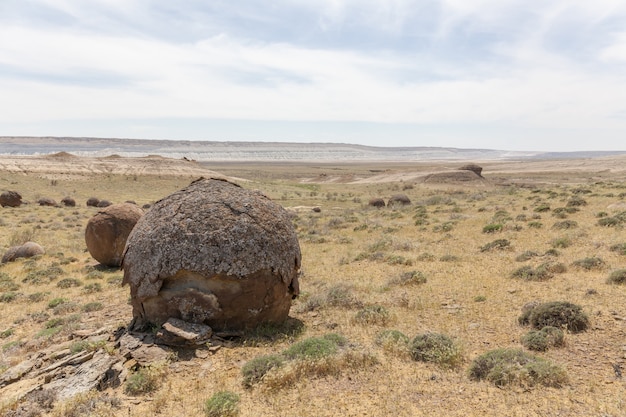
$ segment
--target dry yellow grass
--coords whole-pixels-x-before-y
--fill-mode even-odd
[[[327,376],[308,373],[306,378],[274,382],[278,390],[261,384],[246,390],[242,385],[241,368],[246,362],[261,355],[281,352],[294,342],[291,337],[265,343],[236,343],[204,359],[185,356],[167,365],[160,389],[151,394],[135,397],[125,395],[122,387],[105,391],[120,402],[118,406],[101,406],[92,414],[125,416],[166,415],[203,416],[203,403],[218,391],[229,390],[240,394],[240,416],[430,416],[550,416],[569,415],[614,416],[626,415],[625,381],[616,377],[613,365],[625,365],[626,287],[606,284],[609,271],[625,267],[626,257],[609,249],[612,245],[626,242],[623,227],[599,227],[597,213],[609,211],[607,205],[623,200],[626,187],[618,175],[597,182],[582,174],[572,182],[572,173],[500,173],[499,178],[511,182],[538,182],[536,188],[501,186],[465,188],[458,186],[428,186],[403,182],[348,184],[337,182],[301,182],[314,177],[318,167],[304,167],[300,176],[295,166],[222,166],[225,174],[250,179],[243,186],[260,189],[285,207],[301,207],[293,212],[303,254],[302,297],[293,304],[291,316],[304,322],[303,338],[334,332],[346,337],[355,351],[375,356],[378,363],[363,361],[360,366],[341,365]],[[0,248],[4,252],[19,236],[30,236],[46,248],[46,256],[0,265],[0,273],[18,285],[14,301],[0,303],[0,332],[13,333],[0,340],[0,371],[18,363],[30,353],[65,341],[75,328],[95,329],[104,325],[125,326],[131,319],[127,288],[119,287],[121,271],[97,270],[84,245],[84,226],[96,209],[85,207],[84,201],[92,195],[118,202],[132,199],[142,206],[189,184],[189,177],[127,176],[78,176],[53,182],[48,177],[0,172],[1,189],[18,190],[30,204],[19,208],[1,208]],[[471,381],[466,373],[471,360],[490,349],[521,346],[519,338],[529,330],[516,322],[523,305],[534,300],[545,301],[565,300],[581,305],[591,319],[591,329],[581,334],[566,334],[566,346],[539,354],[565,367],[570,381],[564,388],[498,388],[489,383]],[[398,329],[411,338],[428,331],[448,334],[463,348],[463,366],[450,370],[386,351],[375,343],[376,335],[383,329]],[[567,270],[541,282],[512,279],[511,272],[523,265],[537,265],[549,259],[544,255],[560,237],[571,241],[554,260],[567,266]],[[551,228],[559,219],[552,215],[555,208],[564,207],[573,195],[581,196],[588,203],[566,217],[578,226],[564,230]],[[382,305],[390,314],[386,324],[361,324],[353,319],[361,306]],[[407,207],[375,209],[366,206],[371,197],[387,197],[404,192],[413,202]],[[78,207],[40,207],[33,203],[42,195],[59,200],[66,195],[76,198]],[[355,301],[350,303],[324,303],[323,296],[342,283]],[[606,262],[603,269],[586,271],[570,266],[574,261],[597,256]],[[417,285],[398,285],[393,279],[412,271],[422,271],[428,282]],[[72,317],[54,336],[41,335],[50,319]],[[366,168],[336,165],[342,176],[368,176]],[[481,251],[481,247],[499,238],[510,241],[510,249]],[[498,222],[495,216],[507,217],[500,232],[483,233],[484,226]],[[65,311],[48,307],[51,301],[63,297],[72,305]],[[77,278],[83,285],[62,289],[57,283],[66,278]],[[534,251],[542,255],[520,263],[515,259],[523,251]],[[72,403],[59,403],[50,414],[67,415]],[[85,313],[85,304],[101,301],[103,309]],[[533,210],[544,203],[552,209],[538,214]],[[528,226],[532,221],[544,224],[540,229]],[[588,194],[575,194],[580,189],[590,190]],[[14,406],[9,400],[4,412]],[[41,282],[32,281],[37,272]],[[317,297],[322,305],[310,303]],[[49,279],[56,269],[60,275]],[[309,208],[320,207],[319,214]]]

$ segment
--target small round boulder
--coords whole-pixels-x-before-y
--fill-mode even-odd
[[[202,178],[193,182],[186,188],[155,203],[136,225],[128,239],[123,260],[124,284],[129,284],[136,328],[148,324],[161,325],[170,318],[209,325],[214,329],[237,330],[254,327],[262,323],[279,323],[287,319],[292,299],[299,294],[298,275],[301,264],[301,253],[295,230],[285,209],[257,191],[248,190],[226,180]]]
[[[368,203],[368,206],[378,208],[385,207],[386,205],[385,201],[381,198],[371,198]]]
[[[18,192],[14,191],[4,191],[0,196],[0,205],[3,207],[19,207],[22,203],[22,196]]]
[[[12,262],[20,258],[28,258],[36,256],[45,254],[44,248],[40,245],[34,242],[27,242],[21,245],[10,247],[7,251],[3,256],[1,262],[3,263]]]
[[[67,207],[75,207],[76,205],[76,201],[72,197],[66,196],[61,201],[62,204]]]
[[[99,212],[89,219],[85,231],[85,241],[88,249],[92,257],[102,264],[111,267],[120,267],[126,241],[131,231],[137,222],[143,216],[143,210],[132,204],[123,203],[109,206]]]
[[[86,201],[86,205],[89,207],[97,207],[101,200],[96,197],[91,197]]]

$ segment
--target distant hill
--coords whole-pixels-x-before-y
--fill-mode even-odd
[[[587,158],[625,154],[626,151],[606,152],[518,152],[483,149],[465,149],[441,147],[379,147],[334,143],[241,142],[148,140],[109,138],[41,137],[0,137],[0,155],[45,155],[64,152],[80,156],[100,157],[114,155],[129,157],[139,157],[151,155],[158,155],[171,158],[184,158],[200,161],[384,161],[409,161],[450,160],[494,161],[498,160]]]

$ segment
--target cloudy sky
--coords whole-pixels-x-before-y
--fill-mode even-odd
[[[626,1],[620,0],[94,0],[0,0],[0,136],[75,136],[195,140],[240,140],[355,143],[380,146],[441,146],[514,150],[626,150]]]

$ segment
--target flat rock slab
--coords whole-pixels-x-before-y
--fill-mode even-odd
[[[162,326],[162,330],[157,333],[157,342],[159,342],[167,345],[180,346],[198,346],[208,342],[212,335],[212,328],[206,325],[198,323],[191,323],[175,318],[169,318]]]

